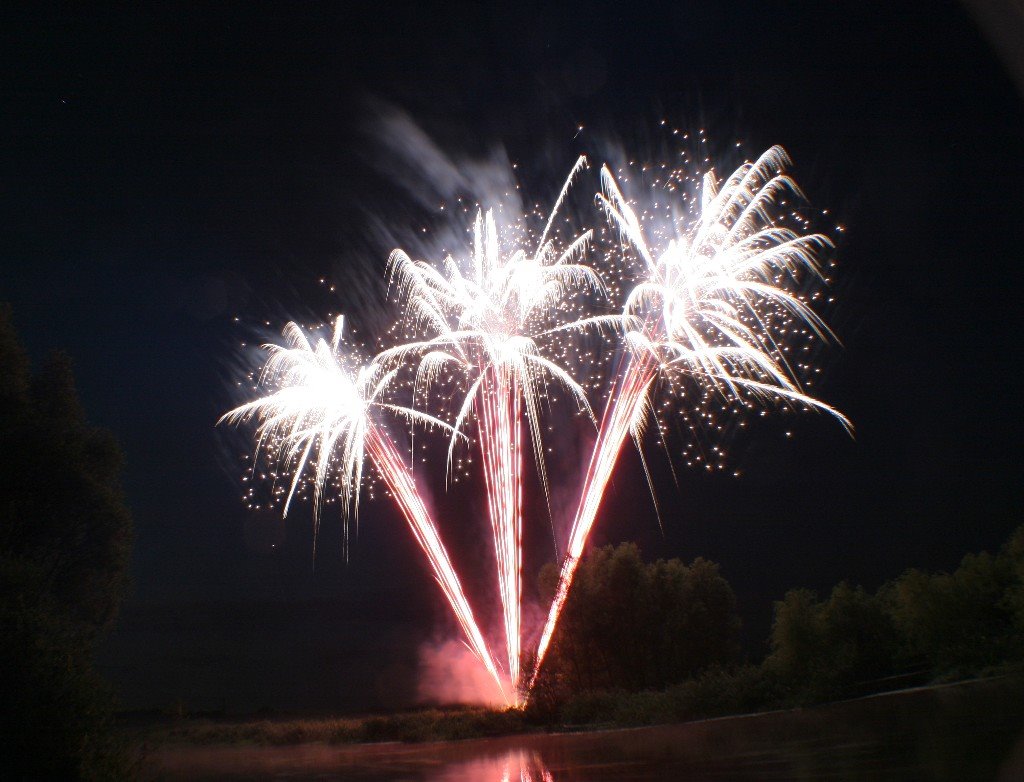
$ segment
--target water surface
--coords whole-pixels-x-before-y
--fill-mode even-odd
[[[447,782],[512,782],[662,780],[994,780],[1014,782],[1024,779],[1024,683],[1004,679],[917,690],[806,709],[626,730],[532,735],[441,743],[338,746],[315,744],[281,747],[226,746],[161,748],[147,758],[146,779],[255,779]]]

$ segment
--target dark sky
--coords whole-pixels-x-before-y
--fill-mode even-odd
[[[625,460],[594,541],[639,540],[649,555],[717,560],[738,592],[751,639],[766,633],[771,602],[793,585],[826,589],[843,578],[873,587],[911,566],[949,570],[966,551],[996,547],[1022,519],[1016,339],[1020,338],[1024,105],[1013,81],[968,13],[957,3],[616,3],[315,6],[186,5],[95,10],[47,10],[35,3],[3,11],[0,144],[3,239],[0,298],[12,302],[20,332],[35,358],[58,346],[71,354],[88,414],[120,436],[127,456],[126,483],[136,525],[132,597],[107,657],[133,705],[163,705],[176,696],[207,706],[357,707],[390,702],[370,680],[410,681],[417,643],[444,632],[444,610],[398,517],[383,503],[368,504],[351,563],[327,552],[312,568],[308,513],[288,522],[249,513],[240,501],[238,447],[212,424],[229,403],[237,344],[267,319],[275,328],[287,314],[318,317],[338,307],[316,280],[360,280],[339,301],[357,306],[391,249],[369,236],[370,212],[385,218],[392,190],[365,160],[378,152],[365,128],[382,102],[403,109],[454,156],[473,156],[501,143],[535,183],[540,162],[558,161],[558,175],[600,136],[641,152],[657,144],[657,120],[704,129],[724,149],[738,140],[751,155],[776,142],[789,149],[803,190],[846,225],[829,317],[845,346],[828,352],[822,395],[856,422],[856,440],[819,415],[764,424],[737,457],[747,475],[737,482],[684,472],[678,488],[663,480],[664,535],[644,494],[635,455]],[[462,530],[484,522],[451,503],[445,512]]]

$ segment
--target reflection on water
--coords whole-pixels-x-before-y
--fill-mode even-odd
[[[505,756],[477,758],[463,763],[454,764],[444,769],[431,779],[437,782],[463,782],[467,780],[479,780],[479,782],[555,782],[552,774],[546,767],[538,752],[519,749],[508,752]]]
[[[638,729],[570,734],[541,734],[445,743],[342,746],[315,744],[286,747],[166,747],[149,756],[144,779],[258,779],[447,782],[619,782],[626,780],[907,780],[1024,780],[1024,679],[1001,679],[899,693],[808,709]]]

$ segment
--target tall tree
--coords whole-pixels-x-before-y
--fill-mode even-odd
[[[662,688],[681,681],[711,667],[730,663],[736,658],[739,625],[734,594],[716,564],[699,558],[688,566],[676,559],[645,564],[636,545],[630,543],[591,550],[577,572],[542,674],[541,686],[554,687],[556,682],[568,691],[607,689],[636,690]],[[541,595],[552,594],[557,571],[546,565],[540,576]]]
[[[91,666],[95,643],[115,615],[125,589],[131,538],[131,519],[121,490],[121,453],[111,434],[88,424],[76,392],[70,359],[56,352],[33,374],[26,354],[16,336],[9,307],[0,307],[0,636],[0,687],[7,700],[0,723],[5,749],[2,768],[34,778],[112,778],[122,771],[121,757],[111,740],[109,699]]]
[[[917,570],[909,570],[886,588],[892,593],[892,615],[902,638],[901,651],[906,659],[924,665],[936,676],[970,675],[1020,655],[1022,643],[1019,614],[1023,569],[1020,554],[1022,533],[1019,529],[997,557],[986,553],[968,554],[953,573],[928,574]]]

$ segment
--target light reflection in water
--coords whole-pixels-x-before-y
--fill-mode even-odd
[[[519,749],[511,751],[503,755],[479,757],[469,761],[450,765],[433,778],[439,782],[453,782],[467,780],[477,780],[481,782],[554,782],[554,778],[537,752]]]

